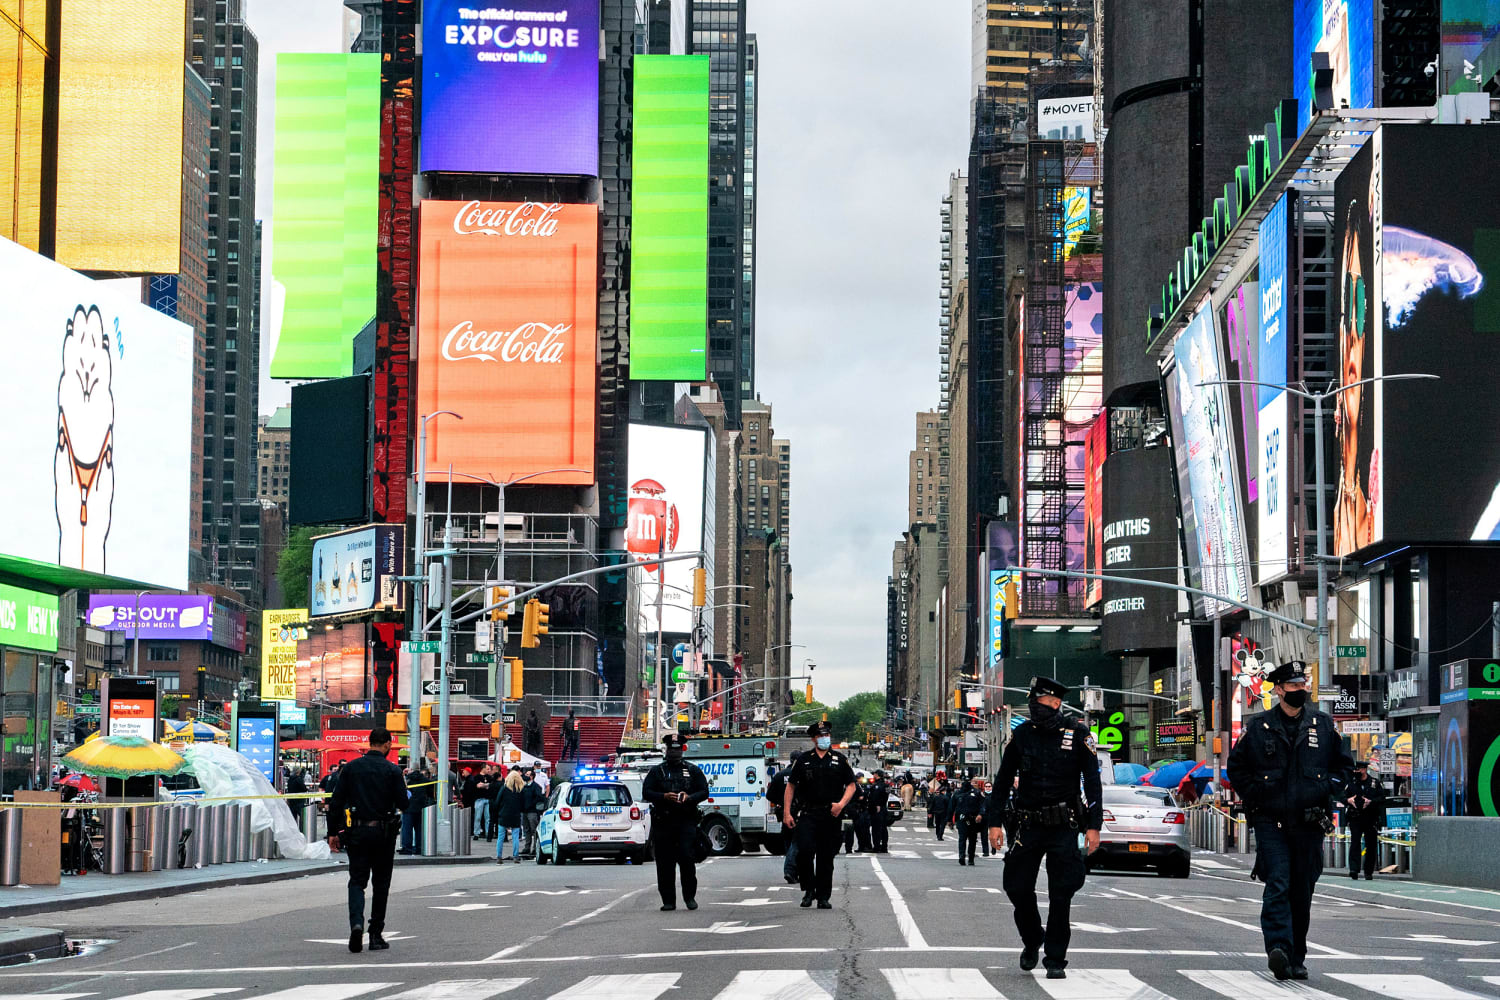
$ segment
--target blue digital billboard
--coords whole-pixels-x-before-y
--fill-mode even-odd
[[[1304,130],[1310,120],[1312,95],[1311,57],[1314,52],[1330,53],[1333,73],[1332,89],[1335,105],[1339,107],[1368,108],[1374,104],[1373,79],[1373,38],[1374,18],[1372,0],[1295,0],[1293,23],[1293,84],[1299,107],[1298,131]]]
[[[1282,575],[1288,570],[1290,490],[1289,447],[1290,396],[1284,388],[1288,373],[1290,307],[1287,280],[1289,244],[1288,229],[1289,194],[1284,194],[1274,205],[1259,227],[1259,291],[1260,297],[1257,378],[1265,384],[1258,387],[1258,449],[1259,481],[1256,508],[1258,582],[1266,583]]]

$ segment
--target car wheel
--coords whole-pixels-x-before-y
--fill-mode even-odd
[[[1170,873],[1172,878],[1185,879],[1190,878],[1191,870],[1191,864],[1189,858],[1182,858],[1171,866]]]
[[[535,863],[540,866],[548,863],[547,855],[539,844],[535,854]]]
[[[785,854],[789,838],[785,832],[771,835],[765,842],[765,846],[768,852],[774,856],[782,856]]]
[[[732,856],[740,854],[743,849],[743,845],[728,820],[721,816],[712,816],[704,823],[702,828],[710,843],[710,853],[714,856]]]
[[[568,862],[568,857],[564,852],[561,846],[554,842],[553,851],[553,862],[558,866],[563,866]]]

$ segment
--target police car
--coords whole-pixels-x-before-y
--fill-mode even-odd
[[[560,865],[587,857],[610,857],[622,864],[631,859],[640,864],[650,857],[650,816],[648,807],[639,801],[626,783],[600,769],[578,768],[571,779],[553,783],[538,824],[538,845],[536,860],[539,865],[553,862]]]

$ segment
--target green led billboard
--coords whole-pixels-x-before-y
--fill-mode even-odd
[[[273,198],[271,232],[272,275],[285,288],[285,308],[269,374],[279,378],[318,378],[348,376],[352,373],[352,340],[375,314],[380,92],[380,55],[362,54],[281,54],[276,61]]]
[[[630,373],[631,379],[695,381],[706,379],[708,195],[709,56],[636,55],[634,67],[633,176],[631,260]]]

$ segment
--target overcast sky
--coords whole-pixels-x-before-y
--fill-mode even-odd
[[[969,68],[969,4],[955,0],[914,6],[896,0],[749,0],[749,25],[760,44],[757,283],[757,390],[774,409],[775,433],[792,441],[793,641],[807,645],[791,662],[816,661],[816,696],[830,704],[856,692],[884,688],[886,584],[893,543],[906,525],[906,467],[915,413],[938,403],[939,208],[950,173],[963,168],[966,159]],[[334,0],[249,0],[248,18],[260,41],[258,215],[273,218],[271,163],[275,53],[340,49],[344,7]],[[262,412],[288,400],[285,388],[262,379]],[[275,244],[268,237],[267,272]]]

